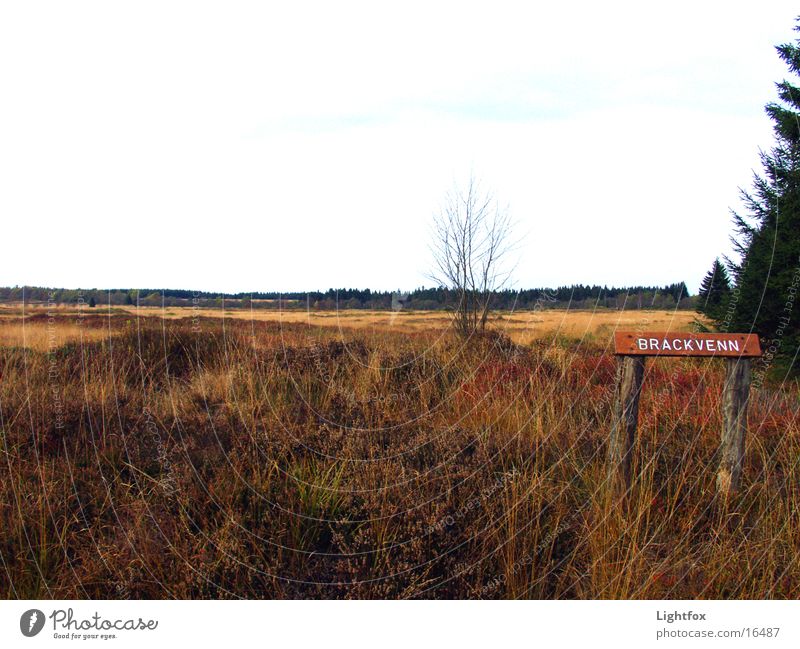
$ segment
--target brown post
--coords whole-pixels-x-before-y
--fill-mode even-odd
[[[744,441],[747,424],[747,416],[751,371],[750,358],[727,358],[726,363],[725,383],[723,388],[722,405],[723,425],[721,438],[720,463],[717,478],[717,492],[724,496],[739,489],[744,451]]]
[[[616,390],[616,401],[609,445],[609,480],[612,485],[623,486],[626,491],[631,485],[631,467],[632,455],[638,418],[638,408],[644,373],[645,356],[626,355],[621,357]]]

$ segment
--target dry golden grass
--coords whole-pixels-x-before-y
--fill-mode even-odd
[[[637,311],[539,310],[535,311],[496,312],[491,319],[491,327],[511,337],[515,342],[523,344],[532,340],[559,335],[569,338],[579,338],[606,333],[610,336],[615,329],[644,327],[651,330],[668,331],[688,331],[697,317],[696,313],[689,311],[643,310]],[[448,327],[451,319],[447,313],[435,311],[419,311],[407,310],[394,312],[358,310],[316,311],[287,310],[282,312],[262,310],[228,310],[177,308],[162,309],[146,308],[138,310],[140,315],[160,315],[167,318],[220,317],[251,320],[309,324],[322,326],[404,332],[417,332],[430,329],[443,329]]]
[[[0,596],[11,598],[647,598],[797,598],[800,594],[800,441],[796,386],[753,390],[742,490],[727,503],[714,499],[715,456],[719,443],[722,365],[710,359],[659,359],[648,363],[634,459],[636,482],[627,500],[613,501],[606,480],[606,443],[613,416],[615,358],[597,345],[614,326],[661,329],[689,326],[689,314],[635,312],[502,314],[498,322],[519,339],[537,328],[566,334],[519,347],[497,331],[463,342],[445,334],[441,314],[373,314],[361,312],[311,314],[327,326],[199,317],[137,317],[123,312],[108,318],[97,308],[81,319],[84,335],[114,335],[112,344],[67,345],[54,354],[0,345]],[[74,339],[75,314],[63,313],[53,321],[62,340]],[[39,330],[52,324],[43,310],[24,321]],[[591,346],[571,339],[589,331]],[[23,326],[9,318],[0,327]]]
[[[653,331],[690,331],[698,316],[694,311],[642,310],[619,311],[603,310],[538,310],[538,311],[496,312],[489,323],[492,328],[507,335],[517,344],[528,344],[533,341],[558,337],[581,340],[607,346],[616,329],[645,329]],[[405,310],[396,312],[360,310],[319,311],[287,310],[282,311],[258,309],[249,310],[178,307],[113,307],[112,313],[130,313],[132,317],[172,319],[219,318],[265,322],[300,323],[316,326],[356,330],[373,333],[418,333],[433,329],[446,330],[451,318],[446,312]],[[46,313],[47,308],[43,306],[27,306],[26,313],[29,317]],[[82,313],[101,316],[108,311],[99,307],[91,310],[84,308]],[[61,315],[77,314],[78,310],[61,307],[57,312]],[[11,317],[12,310],[6,307],[5,318]],[[5,340],[0,332],[0,345]],[[12,312],[19,317],[19,309]],[[12,338],[20,340],[15,334]]]
[[[56,349],[70,343],[90,343],[109,337],[109,332],[101,328],[93,328],[85,327],[75,324],[71,325],[60,323],[55,327],[41,322],[28,323],[16,321],[17,322],[7,322],[0,324],[0,347],[24,347],[41,351]]]

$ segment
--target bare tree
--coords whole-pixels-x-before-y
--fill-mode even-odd
[[[432,250],[435,266],[430,278],[451,290],[457,299],[453,312],[453,324],[458,333],[465,336],[485,329],[490,311],[493,293],[507,287],[511,273],[508,257],[513,247],[511,239],[513,225],[508,210],[499,207],[490,192],[484,192],[475,178],[470,176],[467,186],[461,189],[457,186],[447,194],[440,212],[434,217]]]

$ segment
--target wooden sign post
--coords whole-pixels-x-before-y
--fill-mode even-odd
[[[717,491],[724,495],[738,489],[742,470],[750,379],[750,358],[762,356],[759,340],[756,334],[714,334],[645,332],[641,333],[615,332],[615,354],[621,357],[616,390],[616,403],[609,445],[609,480],[627,490],[632,486],[631,462],[638,416],[638,405],[644,377],[645,360],[646,356],[689,356],[722,357],[726,359],[726,371],[722,405],[723,422],[720,461],[717,477]]]

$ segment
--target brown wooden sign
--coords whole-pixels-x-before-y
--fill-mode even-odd
[[[746,358],[751,357],[758,357],[762,354],[758,336],[754,334],[688,333],[642,332],[640,333],[622,332],[615,332],[615,354],[620,355],[657,356],[705,356]]]
[[[609,456],[609,480],[616,484],[622,483],[627,494],[632,482],[632,458],[638,419],[639,397],[643,386],[646,356],[700,356],[725,358],[726,371],[722,400],[722,425],[720,462],[717,477],[717,489],[720,494],[726,495],[738,489],[742,473],[751,370],[751,358],[761,356],[759,337],[754,334],[719,334],[640,332],[615,332],[615,353],[620,357],[617,384],[617,399],[608,450]]]

